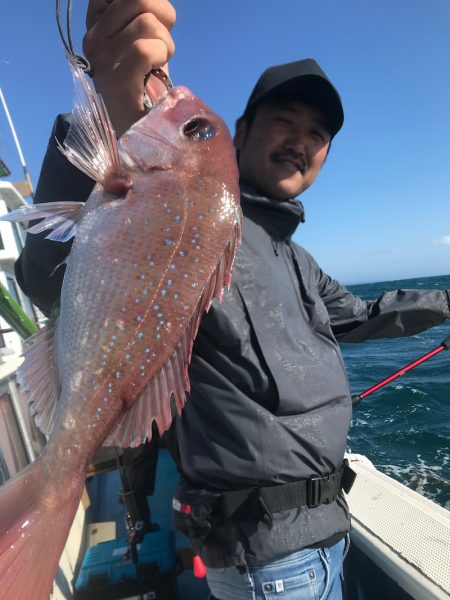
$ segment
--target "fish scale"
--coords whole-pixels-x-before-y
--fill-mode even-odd
[[[101,329],[107,351],[100,358],[106,360],[109,367],[121,373],[120,378],[125,387],[129,380],[136,382],[140,378],[145,381],[169,359],[166,347],[172,348],[182,336],[182,330],[214,268],[214,252],[202,253],[201,240],[216,233],[218,220],[223,213],[223,206],[219,203],[212,213],[208,209],[209,219],[196,211],[195,202],[188,199],[181,199],[177,202],[163,201],[153,214],[146,237],[151,240],[150,249],[139,241],[140,250],[139,254],[129,247],[129,237],[115,238],[109,243],[105,243],[109,236],[103,235],[99,251],[97,239],[84,234],[81,223],[81,242],[75,241],[72,250],[72,259],[65,276],[67,281],[61,303],[61,338],[71,339],[63,329],[74,321],[78,323],[77,337],[72,337],[73,347],[69,347],[61,358],[72,357],[82,345],[82,337],[93,329],[102,315],[92,309],[87,313],[84,306],[76,301],[75,289],[95,289],[91,282],[104,281],[95,294],[109,301],[118,285],[125,291],[124,296],[118,296],[111,312],[121,314],[120,325],[110,320]],[[139,203],[131,210],[117,202],[110,210],[118,214],[107,217],[111,224],[126,218],[123,214],[129,212],[134,215],[128,226],[134,228],[146,212]],[[113,252],[121,256],[127,251],[129,257],[111,265],[105,279],[104,266],[107,257]],[[167,207],[172,211],[171,231],[167,232],[167,225],[161,227],[160,222],[166,223]],[[131,368],[134,354],[145,357],[145,361]],[[91,298],[89,304],[102,312],[103,302]],[[130,193],[138,195],[144,192],[137,181]],[[128,352],[121,351],[119,357],[112,360],[115,348],[129,348]],[[83,368],[71,359],[69,369]],[[153,192],[152,187],[159,187],[156,180],[147,192],[150,198]],[[195,218],[187,218],[187,206]],[[102,260],[90,259],[99,252]],[[76,268],[79,263],[86,266],[82,271]],[[88,362],[95,360],[95,356],[88,356]],[[224,245],[224,240],[216,238],[217,242]],[[133,197],[126,201],[133,205]],[[168,245],[174,251],[167,253]],[[81,353],[80,360],[87,361]],[[63,363],[61,370],[68,368]],[[91,220],[89,227],[95,227]],[[121,306],[127,306],[124,313]],[[72,277],[76,280],[70,285]],[[83,314],[87,318],[82,322]]]
[[[161,433],[171,425],[173,404],[181,413],[189,387],[188,366],[195,336],[203,313],[230,282],[235,250],[240,238],[240,219],[238,177],[233,146],[224,122],[185,88],[173,88],[149,113],[126,132],[115,149],[115,137],[102,102],[76,65],[72,65],[77,92],[71,126],[62,150],[68,159],[98,182],[86,204],[57,202],[27,207],[5,217],[13,221],[41,220],[28,230],[32,233],[47,231],[47,238],[64,242],[76,234],[66,265],[58,319],[45,327],[31,341],[18,377],[21,391],[30,404],[38,425],[51,437],[38,460],[0,488],[0,600],[47,600],[58,561],[81,495],[88,465],[101,445],[136,446],[151,438],[153,421]],[[44,539],[47,552],[41,552]]]

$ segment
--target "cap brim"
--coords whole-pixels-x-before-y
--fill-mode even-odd
[[[247,106],[246,111],[250,108],[269,98],[283,98],[300,99],[320,109],[323,113],[328,127],[333,137],[341,128],[344,120],[344,114],[340,98],[337,92],[329,81],[318,75],[312,74],[305,74],[285,81],[262,93],[254,95],[250,100]]]

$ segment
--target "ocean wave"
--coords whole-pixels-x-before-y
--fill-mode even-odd
[[[450,482],[448,478],[443,475],[443,465],[428,464],[422,459],[419,453],[415,464],[389,464],[383,463],[375,464],[376,468],[387,475],[399,481],[411,489],[446,508],[450,510]],[[445,458],[447,465],[450,458],[448,453]]]

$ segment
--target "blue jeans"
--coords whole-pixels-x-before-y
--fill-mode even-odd
[[[217,600],[342,600],[343,596],[342,588],[343,578],[342,572],[343,562],[349,546],[349,536],[329,548],[317,549],[306,549],[293,553],[271,562],[247,568],[240,573],[236,567],[220,569],[207,569],[207,581],[212,594]]]

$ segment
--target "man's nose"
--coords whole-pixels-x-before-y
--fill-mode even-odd
[[[305,133],[303,131],[299,130],[292,129],[289,133],[286,141],[286,145],[297,153],[302,154],[306,152],[307,141]]]

